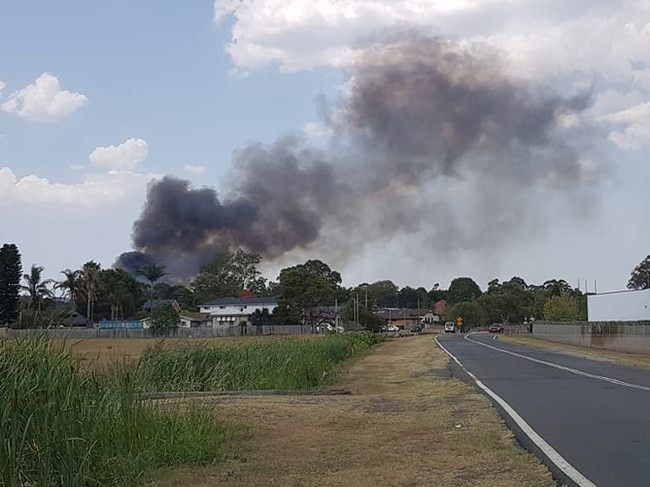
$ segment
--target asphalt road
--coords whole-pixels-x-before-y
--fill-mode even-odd
[[[650,487],[650,369],[625,366],[563,354],[505,342],[485,333],[465,335],[446,335],[439,338],[439,344],[461,364],[452,362],[460,375],[470,376],[493,401],[523,444],[539,454],[552,470],[571,485],[607,487]]]

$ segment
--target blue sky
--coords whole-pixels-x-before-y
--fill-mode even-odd
[[[557,121],[560,126],[579,127],[589,134],[581,145],[580,164],[594,173],[591,191],[577,203],[565,193],[556,200],[533,201],[525,225],[498,226],[503,233],[484,246],[468,244],[482,235],[460,223],[452,230],[466,233],[460,245],[444,245],[445,238],[421,223],[380,239],[372,235],[358,246],[359,236],[332,238],[325,228],[314,243],[290,249],[268,264],[268,278],[275,278],[280,267],[320,257],[342,273],[346,285],[391,278],[396,284],[429,287],[462,275],[473,276],[482,287],[493,277],[505,280],[517,274],[533,284],[558,277],[603,291],[624,288],[632,268],[650,253],[650,169],[648,158],[650,139],[650,8],[644,1],[435,0],[274,0],[166,2],[143,1],[99,3],[67,0],[55,2],[7,0],[0,3],[0,171],[0,242],[15,242],[22,252],[24,269],[38,263],[53,278],[92,259],[109,268],[117,256],[132,248],[131,231],[145,201],[147,183],[169,174],[223,194],[232,187],[234,153],[253,143],[268,145],[291,133],[316,146],[326,145],[319,101],[323,97],[335,106],[351,86],[350,69],[370,44],[362,41],[398,26],[448,38],[462,47],[471,42],[500,50],[507,75],[532,81],[567,97],[588,86],[593,90],[590,108]],[[477,191],[502,191],[495,185],[440,180],[422,188],[421,199],[435,186],[450,213],[462,218],[480,203]],[[490,201],[496,221],[509,205],[507,195]],[[536,226],[534,217],[539,208],[546,208]],[[464,201],[453,191],[471,191]],[[389,213],[381,204],[372,213]]]

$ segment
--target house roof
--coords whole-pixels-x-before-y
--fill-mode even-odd
[[[446,307],[447,302],[445,299],[441,299],[434,304],[434,307],[436,310],[443,309]]]
[[[376,311],[375,314],[376,316],[387,319],[390,318],[393,320],[412,319],[418,318],[426,315],[429,311],[428,309],[408,308],[384,308]]]
[[[265,306],[277,305],[277,300],[272,297],[243,297],[239,298],[235,297],[225,297],[200,305],[201,307],[206,306],[224,306],[228,305],[243,306],[243,305],[250,306],[254,306],[267,305]]]
[[[212,316],[208,313],[207,313],[184,312],[180,314],[180,318],[184,318],[189,320],[192,321],[210,321]]]

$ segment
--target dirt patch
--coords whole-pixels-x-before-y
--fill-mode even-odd
[[[194,399],[214,406],[219,419],[240,425],[239,433],[233,438],[229,459],[225,464],[170,472],[152,485],[158,487],[187,486],[271,487],[352,486],[364,487],[475,486],[489,487],[556,486],[548,470],[533,456],[520,449],[488,400],[467,384],[449,378],[447,356],[436,347],[431,334],[389,340],[349,366],[331,387],[349,390],[351,395],[321,396],[231,396]]]

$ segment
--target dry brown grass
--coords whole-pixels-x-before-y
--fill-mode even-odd
[[[390,340],[350,366],[339,378],[333,387],[349,389],[353,394],[344,396],[244,396],[201,399],[214,404],[219,418],[240,425],[241,429],[232,442],[230,460],[221,465],[170,472],[152,485],[158,487],[201,486],[257,487],[340,486],[376,487],[461,486],[503,487],[550,486],[555,484],[546,468],[533,456],[518,448],[489,401],[472,387],[449,377],[447,357],[436,347],[431,334]]]

